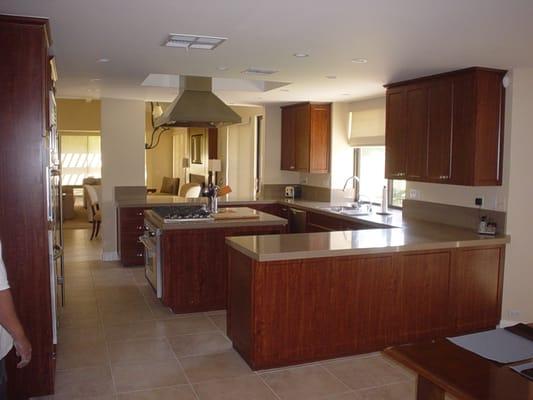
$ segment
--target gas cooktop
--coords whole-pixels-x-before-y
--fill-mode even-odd
[[[161,217],[164,223],[196,222],[207,221],[214,219],[210,213],[206,209],[205,205],[182,205],[178,206],[157,207],[152,210]]]

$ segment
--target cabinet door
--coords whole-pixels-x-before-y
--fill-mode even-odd
[[[405,179],[406,171],[406,111],[407,107],[406,100],[406,94],[403,88],[399,89],[388,89],[386,99],[386,151],[385,174],[387,179]]]
[[[427,179],[431,181],[444,182],[449,181],[451,176],[452,134],[452,84],[450,80],[432,82],[428,88],[428,102],[429,118],[428,122]]]
[[[294,107],[282,108],[282,120],[281,155],[281,170],[296,170],[295,147],[295,116]]]
[[[310,168],[310,172],[317,173],[327,173],[329,170],[330,144],[331,136],[331,127],[330,114],[331,106],[329,105],[311,105],[310,126],[310,155],[309,160]]]
[[[400,321],[402,342],[407,342],[434,338],[444,335],[452,329],[454,324],[450,322],[449,299],[449,288],[451,264],[451,254],[449,250],[442,250],[433,252],[402,254],[395,257],[395,265],[400,271],[401,305],[402,317]]]
[[[406,169],[407,179],[418,180],[422,180],[426,174],[427,152],[427,131],[428,115],[427,88],[423,86],[408,88],[406,92],[407,110],[407,135],[406,148],[407,152]]]
[[[310,117],[310,104],[305,104],[292,107],[294,114],[295,148],[295,152],[296,170],[300,171],[309,172],[310,166]]]
[[[464,74],[453,78],[453,105],[452,154],[451,183],[461,185],[471,185],[473,182],[475,139],[474,133],[475,119],[474,74]]]
[[[458,332],[492,328],[498,324],[501,314],[501,299],[503,279],[503,247],[496,248],[473,248],[456,250],[450,285],[451,297],[454,303],[452,307],[456,316],[456,328]]]

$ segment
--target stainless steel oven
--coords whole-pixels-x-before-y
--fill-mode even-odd
[[[145,233],[139,239],[144,246],[145,270],[145,276],[155,291],[158,298],[162,298],[162,279],[161,256],[161,247],[160,242],[161,234],[161,230],[157,228],[147,220],[145,220]]]

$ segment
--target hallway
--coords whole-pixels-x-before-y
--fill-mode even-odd
[[[176,315],[160,304],[146,282],[142,268],[124,268],[117,262],[100,262],[101,247],[99,240],[89,241],[90,230],[65,230],[66,282],[66,302],[60,320],[56,381],[56,395],[44,397],[50,399],[147,400],[153,399],[170,400],[209,400],[213,399],[288,400],[306,399],[351,400],[361,399],[402,400],[415,398],[413,375],[375,353],[307,365],[268,371],[253,372],[231,347],[231,343],[225,335],[225,311],[181,315]]]

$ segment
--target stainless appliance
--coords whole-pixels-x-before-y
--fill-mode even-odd
[[[212,77],[188,76],[180,76],[180,84],[178,97],[172,102],[161,116],[154,121],[155,128],[174,127],[206,127],[208,128],[241,123],[241,117],[221,100],[212,92]]]
[[[293,208],[289,208],[288,222],[289,228],[289,233],[306,233],[307,217],[307,212]]]
[[[59,136],[57,130],[57,108],[53,89],[49,91],[49,125],[45,137],[44,150],[45,148],[44,167],[47,194],[46,199],[47,206],[48,240],[49,254],[52,320],[53,343],[57,345],[57,330],[59,322],[58,314],[58,307],[64,306],[64,267],[63,246],[62,203],[61,173],[60,150]]]
[[[171,223],[190,222],[211,220],[215,219],[207,209],[205,205],[178,205],[180,206],[157,207],[152,210],[162,219],[164,223]]]
[[[139,239],[144,246],[145,268],[145,275],[148,281],[155,291],[158,298],[162,298],[162,278],[161,255],[161,230],[155,227],[152,223],[145,219],[145,232]]]

